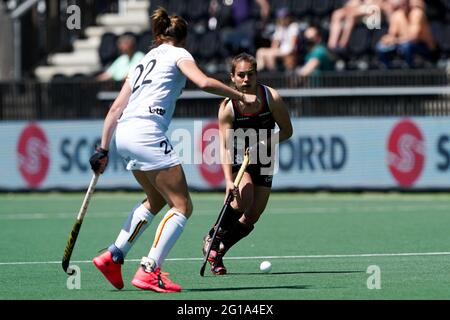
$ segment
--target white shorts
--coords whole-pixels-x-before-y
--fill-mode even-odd
[[[168,138],[163,133],[155,133],[153,129],[146,123],[131,121],[126,121],[117,125],[116,134],[116,145],[118,153],[125,161],[127,170],[133,170],[146,171],[157,170],[175,166],[181,163]]]

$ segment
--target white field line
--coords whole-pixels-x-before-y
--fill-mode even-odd
[[[420,194],[378,193],[374,192],[358,194],[346,194],[320,193],[313,194],[305,193],[285,193],[275,194],[270,198],[270,202],[283,202],[287,200],[304,201],[312,201],[323,200],[335,202],[358,202],[365,202],[369,200],[382,203],[387,201],[420,203],[427,202],[439,202],[450,203],[450,193],[444,194]],[[7,201],[13,201],[58,202],[75,201],[81,203],[84,195],[77,195],[51,194],[17,194],[12,193],[8,194],[0,194],[0,199]],[[94,195],[94,199],[100,200],[127,201],[136,202],[141,201],[143,197],[137,197],[135,193],[100,193]],[[220,194],[212,194],[192,193],[196,200],[202,202],[212,202],[217,203],[224,197]]]
[[[385,257],[399,257],[422,256],[443,256],[450,255],[450,252],[423,252],[421,253],[372,253],[366,254],[339,254],[317,255],[306,255],[284,256],[262,256],[240,257],[227,257],[228,260],[257,260],[264,259],[320,259],[355,258]],[[50,264],[61,264],[61,261],[35,261],[33,262],[0,262],[0,266],[23,265]],[[169,258],[165,261],[178,261],[182,262],[193,261],[200,261],[204,259],[199,257],[200,258]],[[79,260],[77,261],[71,261],[72,264],[91,263],[91,260]],[[138,262],[142,259],[126,259],[125,262]]]
[[[364,206],[347,205],[338,207],[306,207],[278,209],[272,208],[267,208],[265,214],[275,215],[290,214],[309,214],[354,213],[368,213],[391,212],[400,213],[421,210],[425,213],[440,211],[450,211],[450,205],[434,205],[430,208],[430,204],[423,204],[423,207],[419,204],[412,204],[410,205],[386,205]],[[35,213],[8,213],[6,214],[0,213],[0,220],[28,220],[51,219],[61,219],[76,218],[76,212],[42,213],[37,212]],[[124,217],[128,216],[128,212],[124,211],[119,212],[109,211],[96,211],[86,215],[93,218],[105,218]],[[211,216],[209,215],[216,216],[218,212],[219,209],[203,210],[194,210],[194,215]]]

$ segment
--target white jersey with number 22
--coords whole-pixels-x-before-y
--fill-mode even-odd
[[[127,170],[138,170],[145,171],[156,170],[179,165],[180,161],[169,140],[165,135],[171,121],[176,102],[186,84],[186,78],[177,66],[183,60],[194,60],[191,54],[185,49],[166,44],[162,44],[148,52],[135,69],[130,71],[127,81],[132,91],[131,95],[116,128],[116,143],[117,151],[125,161]]]
[[[166,44],[162,44],[157,47],[149,51],[134,70],[131,70],[127,79],[132,91],[128,104],[119,122],[138,120],[149,120],[148,125],[154,130],[155,136],[163,135],[167,130],[172,118],[176,102],[182,91],[186,83],[186,78],[177,65],[185,59],[194,61],[193,57],[186,49]]]

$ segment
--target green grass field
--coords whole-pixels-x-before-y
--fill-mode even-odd
[[[162,295],[138,290],[130,284],[141,257],[147,254],[162,213],[156,218],[131,251],[123,268],[125,288],[118,292],[99,274],[91,262],[98,252],[113,242],[130,208],[143,197],[141,193],[95,193],[81,230],[71,261],[80,268],[80,289],[67,289],[67,277],[60,264],[66,242],[84,195],[80,193],[68,194],[51,193],[45,194],[0,194],[0,300],[22,299],[29,300],[51,299],[76,300],[133,299],[235,300],[254,299],[258,300],[351,299],[450,299],[450,194],[338,194],[318,193],[314,194],[276,193],[272,195],[267,209],[252,234],[231,250],[224,261],[230,274],[215,278],[208,271],[203,279],[200,275],[202,238],[217,217],[224,197],[220,194],[193,194],[194,213],[187,226],[165,263],[164,270],[170,273],[172,280],[182,285],[184,291],[179,294]],[[379,266],[382,289],[368,289],[368,266]],[[271,260],[273,268],[271,274],[261,274],[259,264],[264,260]]]

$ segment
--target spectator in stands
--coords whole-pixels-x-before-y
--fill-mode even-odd
[[[328,40],[328,48],[333,51],[345,51],[355,24],[362,20],[370,15],[374,14],[374,6],[378,8],[380,13],[384,13],[389,17],[391,11],[391,7],[388,0],[349,0],[343,7],[336,10],[332,13],[330,26],[329,28],[330,32]]]
[[[305,31],[303,37],[307,52],[304,65],[296,69],[296,74],[301,77],[306,77],[319,74],[322,71],[329,71],[334,69],[334,64],[329,52],[326,47],[322,42],[322,37],[319,29],[314,26],[309,26]]]
[[[289,71],[294,70],[298,62],[298,60],[299,24],[293,20],[294,18],[289,9],[284,7],[277,10],[277,25],[271,43],[271,47],[267,48],[259,48],[256,53],[256,58],[258,67],[258,71],[264,70],[273,71],[277,69],[277,63],[278,59],[282,59],[285,70]]]
[[[402,58],[410,68],[416,67],[415,60],[415,56],[418,55],[425,59],[430,61],[434,59],[437,49],[425,12],[425,5],[423,1],[419,0],[391,0],[394,11],[391,17],[388,33],[382,37],[376,47],[377,53],[382,64],[388,68],[392,67],[392,60],[396,54]]]
[[[268,0],[239,0],[227,1],[211,0],[209,11],[210,16],[217,17],[218,28],[220,29],[226,56],[230,57],[242,51],[255,52],[255,38],[258,32],[270,18],[270,5]],[[259,18],[253,16],[255,2],[259,7]]]
[[[97,80],[102,81],[110,80],[119,81],[123,81],[127,76],[130,70],[133,69],[144,56],[145,54],[141,52],[136,50],[136,40],[134,36],[126,34],[119,37],[117,45],[121,54],[106,70],[97,76]]]

